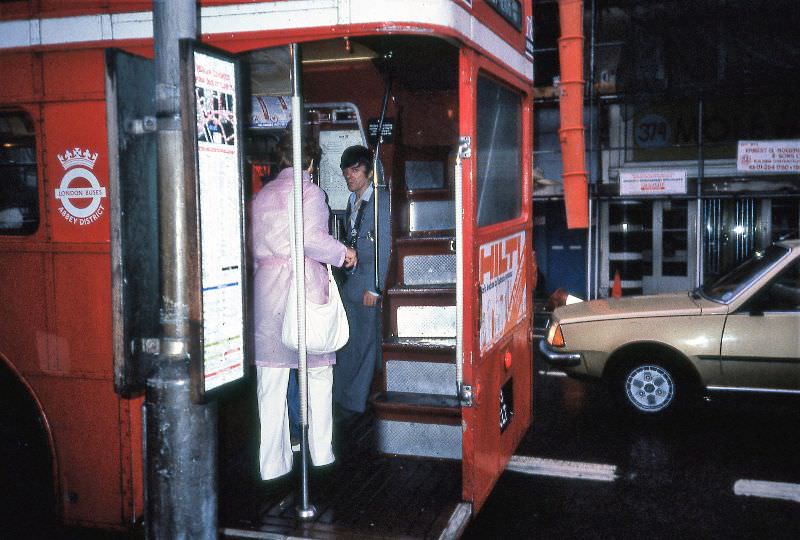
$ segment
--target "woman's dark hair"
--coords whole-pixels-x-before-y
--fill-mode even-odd
[[[287,131],[281,137],[275,148],[275,160],[278,165],[278,170],[293,166],[293,152],[292,135],[291,131]],[[302,154],[301,163],[303,169],[307,169],[313,160],[318,165],[321,154],[321,149],[316,140],[311,137],[304,137],[302,145]]]

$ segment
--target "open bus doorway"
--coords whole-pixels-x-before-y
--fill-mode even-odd
[[[302,44],[303,131],[319,143],[324,155],[313,177],[327,194],[332,216],[331,229],[334,236],[345,230],[344,221],[349,193],[339,165],[344,148],[357,144],[376,150],[378,125],[387,91],[388,95],[378,170],[378,183],[385,185],[391,200],[391,252],[382,309],[382,328],[376,350],[385,352],[373,379],[367,411],[356,419],[334,423],[335,466],[311,470],[310,498],[320,511],[315,522],[305,526],[327,531],[381,530],[382,534],[423,537],[443,528],[461,501],[461,466],[453,442],[460,448],[460,413],[450,367],[442,368],[442,357],[451,351],[452,332],[447,319],[439,323],[440,336],[429,328],[421,335],[432,352],[416,353],[416,366],[426,368],[427,379],[396,388],[409,360],[385,351],[410,342],[408,323],[397,322],[397,305],[414,306],[407,298],[396,299],[388,291],[402,289],[433,298],[434,310],[453,304],[453,299],[442,300],[455,283],[455,258],[449,248],[454,226],[452,159],[458,140],[458,48],[443,39],[414,36],[388,36],[329,40]],[[295,453],[295,471],[286,477],[267,482],[259,480],[257,463],[258,425],[254,384],[250,382],[235,396],[221,404],[220,521],[233,536],[237,527],[286,532],[294,526],[300,454]],[[245,119],[247,126],[245,165],[253,195],[278,172],[273,149],[297,116],[291,109],[288,49],[284,46],[244,53],[243,71],[249,74],[250,92],[241,101],[253,104]],[[416,406],[429,416],[416,422],[417,430],[426,432],[429,443],[424,449],[416,432],[401,433],[387,423],[398,417],[406,425]],[[423,395],[434,403],[387,403],[387,395],[401,393],[405,396]],[[398,267],[398,248],[415,253],[417,267]],[[423,243],[423,254],[415,252],[414,241]],[[404,367],[394,369],[392,358]],[[409,286],[402,286],[403,273]]]

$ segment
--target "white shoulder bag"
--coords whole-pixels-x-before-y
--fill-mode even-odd
[[[334,279],[330,265],[326,265],[328,272],[328,302],[324,304],[318,304],[306,299],[306,347],[308,354],[323,354],[335,352],[344,346],[349,338],[349,327],[346,315],[337,285]],[[282,343],[291,350],[298,350],[298,325],[296,279],[294,272],[294,264],[292,264],[292,277],[290,284],[282,327]],[[294,245],[294,211],[293,198],[290,193],[289,200],[289,220],[290,246]],[[291,246],[290,253],[295,252]]]

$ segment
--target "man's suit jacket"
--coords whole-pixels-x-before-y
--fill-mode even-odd
[[[378,198],[380,223],[377,236],[374,230],[374,214],[372,197],[366,204],[361,221],[358,228],[358,234],[355,248],[357,252],[358,261],[355,269],[347,273],[347,278],[342,287],[342,295],[344,299],[353,302],[361,303],[364,290],[375,291],[375,238],[379,238],[380,276],[379,280],[381,291],[385,289],[389,255],[391,246],[390,215],[390,203],[388,190],[380,185]],[[346,222],[346,226],[349,233],[350,223]]]

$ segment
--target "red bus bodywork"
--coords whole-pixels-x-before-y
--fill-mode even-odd
[[[0,13],[0,70],[8,75],[0,89],[0,111],[22,111],[34,121],[40,209],[39,226],[31,235],[0,235],[0,359],[9,375],[31,395],[49,442],[57,510],[65,522],[108,527],[130,526],[143,512],[141,397],[129,399],[114,394],[112,360],[111,278],[108,182],[108,154],[105,82],[105,48],[114,47],[152,58],[151,2],[83,0],[68,3],[54,0],[3,2]],[[521,2],[522,30],[516,30],[486,1],[442,0],[435,2],[342,2],[362,11],[338,14],[338,2],[248,2],[205,0],[202,6],[201,41],[235,53],[281,44],[348,36],[402,34],[435,35],[460,44],[459,103],[459,134],[475,136],[475,83],[480,71],[514,86],[523,98],[522,148],[533,149],[532,59],[525,53],[531,31],[531,2]],[[525,429],[509,437],[498,452],[478,427],[494,420],[489,409],[465,409],[466,431],[463,442],[478,449],[463,454],[473,473],[464,477],[464,489],[485,498]],[[530,354],[530,321],[518,327],[480,363],[464,365],[467,379],[480,369],[487,370],[486,387],[501,380]],[[478,246],[523,230],[527,235],[525,264],[527,292],[534,291],[536,271],[531,245],[532,217],[528,202],[517,220],[480,229],[472,220],[465,225],[465,246]],[[71,169],[69,159],[79,154],[89,160],[82,166],[93,173],[102,189],[93,194],[100,202],[89,216],[72,215],[69,204],[83,208],[87,202],[58,191]],[[352,89],[342,88],[340,98],[333,89],[329,99],[346,99],[369,111],[379,109],[382,92],[381,81],[366,81],[366,90],[354,99]],[[532,167],[530,150],[522,153],[523,200],[531,200]],[[519,396],[520,424],[527,428],[531,415],[530,397]],[[480,317],[480,306],[467,302],[464,320],[473,329]],[[465,332],[465,350],[481,355],[475,332]],[[475,174],[474,160],[465,160],[465,186]],[[477,266],[466,268],[467,283],[479,283]],[[464,212],[474,214],[474,197],[465,191]],[[393,150],[386,146],[381,156],[391,162]],[[311,86],[324,69],[308,73]],[[520,372],[520,379],[530,386],[530,373]],[[481,386],[474,389],[480,403]],[[530,295],[525,301],[531,314]]]

